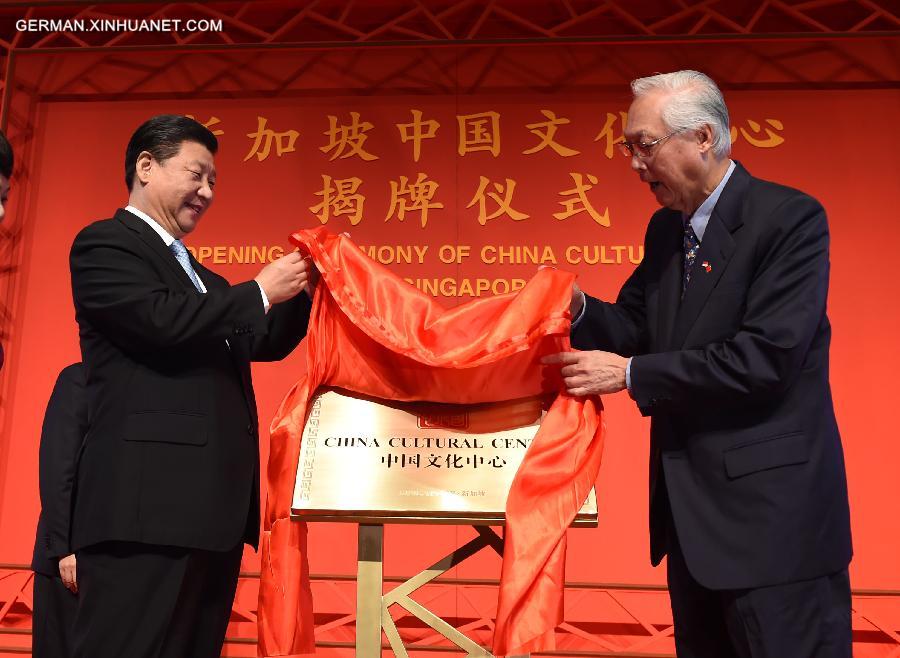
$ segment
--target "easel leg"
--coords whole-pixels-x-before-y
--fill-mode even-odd
[[[360,524],[358,530],[357,614],[356,627],[356,658],[372,658],[381,657],[383,558],[383,545],[384,529],[383,525],[374,525]]]

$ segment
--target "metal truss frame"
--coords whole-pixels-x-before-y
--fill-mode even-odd
[[[478,45],[487,65],[501,64],[498,73],[511,69],[518,83],[549,88],[586,77],[585,71],[607,70],[604,82],[616,83],[647,71],[627,63],[636,47],[672,50],[711,48],[710,71],[723,86],[765,82],[797,85],[858,84],[896,85],[900,72],[896,63],[900,22],[895,1],[889,0],[658,0],[636,3],[612,0],[263,0],[188,2],[43,0],[38,2],[0,1],[0,49],[3,105],[0,127],[7,128],[13,95],[34,94],[44,98],[154,94],[281,94],[319,84],[331,74],[351,72],[362,63],[362,71],[342,81],[357,90],[376,90],[390,83],[420,85],[428,65],[447,62],[433,53],[445,46],[463,53]],[[561,51],[555,80],[531,67],[503,66],[502,48],[555,45],[604,46],[603,50]],[[359,51],[374,48],[421,50],[410,57],[397,57],[397,68],[376,74],[367,72]],[[287,49],[302,53],[288,70],[266,70],[264,54]],[[218,23],[222,30],[186,32],[188,20]],[[50,57],[47,65],[23,69],[17,63],[41,55]],[[813,74],[806,65],[811,55],[833,60]],[[716,68],[723,44],[736,54]],[[155,32],[135,29],[141,21],[157,21]],[[61,54],[79,64],[60,68]],[[20,31],[22,22],[44,28]],[[110,29],[90,30],[96,21]],[[489,70],[472,81],[492,78]]]
[[[506,43],[522,41],[721,39],[735,40],[857,37],[896,33],[900,26],[895,3],[885,0],[660,0],[636,3],[618,0],[392,0],[378,3],[362,0],[287,0],[189,2],[48,0],[36,2],[0,2],[0,18],[84,21],[111,19],[168,19],[221,21],[225,31],[183,33],[176,30],[145,33],[125,29],[83,33],[64,23],[56,30],[8,33],[0,43],[9,50],[145,47],[183,48],[187,46],[296,46],[330,48],[345,45],[445,44]]]
[[[592,621],[564,622],[556,630],[557,650],[545,655],[589,657],[674,658],[671,615],[658,610],[669,610],[666,587],[651,585],[568,582],[566,610],[592,609],[598,605],[616,612],[616,622]],[[411,608],[418,609],[440,608],[441,601],[453,596],[458,603],[459,617],[447,620],[481,644],[488,645],[493,628],[497,580],[450,578],[441,576],[420,589]],[[314,597],[327,605],[317,605],[315,634],[317,647],[351,653],[356,645],[356,576],[348,574],[313,574],[312,579]],[[897,658],[900,654],[900,620],[896,618],[900,591],[853,590],[853,611],[854,655],[860,658],[871,656]],[[33,574],[26,564],[0,564],[0,656],[30,654]],[[256,601],[259,573],[242,573],[223,654],[232,657],[256,655]],[[412,655],[459,652],[459,647],[404,608],[393,614],[390,623],[392,633],[382,647],[385,651],[402,642]],[[409,577],[384,577],[384,582],[398,585],[408,583]]]

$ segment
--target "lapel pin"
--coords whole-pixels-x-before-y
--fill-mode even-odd
[[[707,273],[711,272],[712,268],[709,262],[710,261],[703,261],[701,265]]]

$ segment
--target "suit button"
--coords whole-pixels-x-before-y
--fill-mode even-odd
[[[253,435],[253,426],[252,424],[248,424],[247,426],[247,430],[248,434]]]

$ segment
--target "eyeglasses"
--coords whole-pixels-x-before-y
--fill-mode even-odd
[[[651,157],[652,153],[654,147],[681,131],[676,130],[664,136],[648,142],[634,142],[624,141],[619,143],[620,150],[625,157],[632,158],[634,155],[641,159],[645,159]]]

